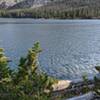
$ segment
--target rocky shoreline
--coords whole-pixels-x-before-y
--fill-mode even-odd
[[[94,77],[89,77],[87,81],[80,79],[71,81],[69,80],[59,80],[58,83],[54,84],[53,87],[53,91],[52,95],[55,97],[61,95],[62,95],[68,98],[72,98],[67,100],[100,100],[100,95],[97,95],[94,91],[95,86],[95,82]],[[99,72],[96,76],[97,79],[100,79],[100,74]],[[70,96],[68,95],[73,94]]]

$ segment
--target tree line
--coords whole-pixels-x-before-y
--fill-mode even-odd
[[[76,8],[71,8],[67,10],[68,9],[64,10],[60,10],[50,9],[42,8],[40,9],[27,9],[11,10],[0,10],[0,17],[9,18],[45,18],[49,19],[47,18],[62,19],[73,19],[78,18],[82,19],[80,18],[84,19],[99,18],[100,18],[100,9],[98,8],[93,9],[95,8],[78,8],[74,9]]]

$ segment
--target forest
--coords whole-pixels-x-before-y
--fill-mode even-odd
[[[35,19],[39,18],[52,19],[90,19],[95,18],[93,19],[98,18],[99,20],[100,16],[100,9],[96,8],[95,9],[89,8],[84,8],[76,9],[78,8],[74,9],[72,8],[68,10],[58,10],[50,9],[52,8],[47,9],[43,7],[44,8],[38,9],[25,9],[9,10],[0,10],[0,17],[9,18],[37,18]]]
[[[47,19],[51,18],[56,19],[85,19],[100,18],[100,1],[98,0],[45,0],[45,3],[44,1],[36,0],[38,1],[29,0],[25,0],[19,1],[17,0],[13,1],[13,0],[11,1],[15,3],[10,4],[8,1],[4,2],[3,1],[0,5],[0,17],[2,17],[7,18],[5,17],[12,18],[43,18]]]

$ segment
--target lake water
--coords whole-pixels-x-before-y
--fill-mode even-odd
[[[41,47],[43,48],[43,52],[41,54],[39,58],[40,64],[40,68],[44,71],[49,75],[54,76],[61,79],[76,79],[81,77],[81,76],[86,74],[91,76],[97,73],[94,67],[96,65],[100,65],[100,20],[47,20],[41,19],[37,20],[31,19],[5,19],[1,18],[0,21],[0,47],[6,48],[5,49],[6,55],[10,57],[10,58],[14,62],[11,62],[12,68],[15,68],[18,62],[20,56],[24,56],[27,52],[28,48],[31,48],[34,42],[36,41],[40,41]]]

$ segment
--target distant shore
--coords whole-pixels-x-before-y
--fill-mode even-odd
[[[11,18],[16,19],[39,19],[42,20],[40,19],[46,20],[50,20],[48,19],[53,20],[99,20],[100,18],[100,17],[87,18],[35,18],[30,16],[30,17],[25,16],[27,17],[7,17],[3,16],[1,17],[0,18],[9,18],[13,19]]]
[[[80,9],[65,10],[61,11],[63,10],[46,9],[42,8],[36,9],[28,9],[24,8],[26,9],[1,9],[0,12],[0,18],[27,18],[42,19],[100,19],[100,14],[98,9],[84,9],[86,8],[82,9],[84,8]]]

